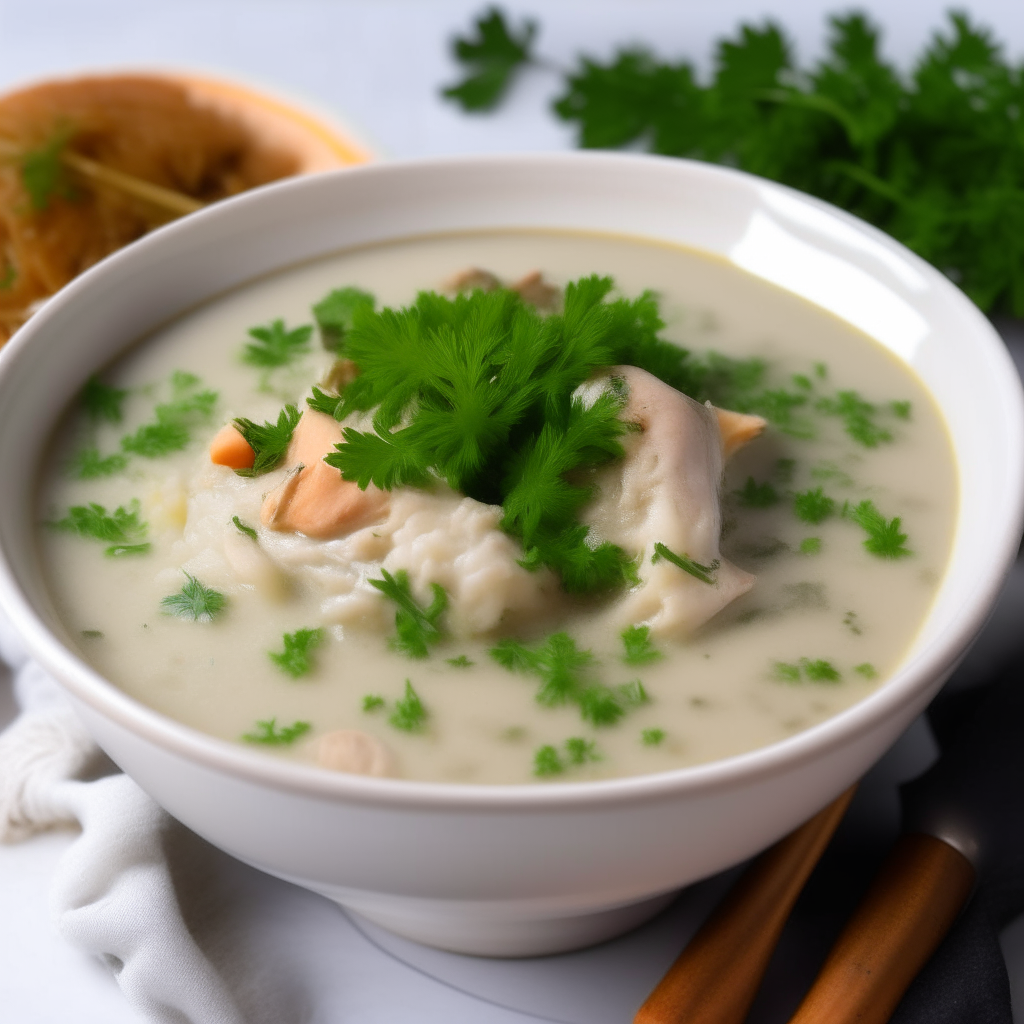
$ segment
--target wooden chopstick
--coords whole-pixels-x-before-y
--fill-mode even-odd
[[[633,1024],[743,1024],[792,907],[847,809],[856,787],[851,788],[795,831],[764,852],[751,865],[689,943],[636,1014]]]

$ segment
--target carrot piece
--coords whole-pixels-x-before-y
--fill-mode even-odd
[[[246,440],[233,424],[228,423],[213,438],[210,445],[210,458],[214,464],[226,466],[236,470],[253,468],[255,458],[255,453]]]

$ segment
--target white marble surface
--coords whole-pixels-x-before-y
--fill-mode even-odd
[[[347,120],[382,155],[396,158],[460,152],[561,149],[572,145],[572,133],[545,112],[559,79],[543,69],[527,72],[505,110],[495,117],[467,117],[437,98],[437,88],[456,77],[446,51],[446,39],[484,4],[476,0],[79,0],[0,0],[0,90],[48,75],[103,68],[186,68],[234,76],[269,87]],[[514,1024],[556,1018],[597,1024],[628,1019],[629,1000],[672,959],[678,939],[652,928],[617,947],[567,960],[507,967],[424,953],[378,937],[391,954],[371,942],[334,905],[212,853],[209,868],[222,883],[225,905],[222,941],[245,941],[262,963],[271,964],[291,997],[283,1024]],[[49,924],[46,889],[54,867],[73,835],[54,834],[0,850],[0,1018],[19,1024],[139,1024],[105,970],[57,940]],[[774,15],[789,28],[803,60],[821,51],[825,13],[848,4],[815,0],[718,0],[550,0],[529,4],[514,0],[506,8],[541,18],[540,52],[550,61],[565,66],[581,51],[604,55],[618,42],[644,41],[666,55],[686,55],[706,66],[710,41],[742,19]],[[860,3],[887,27],[887,51],[904,66],[940,20],[947,0]],[[918,728],[879,770],[861,800],[857,828],[876,825],[894,814],[893,781],[927,758],[928,741]],[[975,0],[970,9],[994,28],[1018,60],[1024,53],[1024,5],[1018,0]],[[1024,1005],[1024,919],[1003,934],[1019,1006]],[[700,897],[676,912],[685,932],[699,918]],[[520,1013],[462,993],[455,986],[539,1013]],[[0,723],[12,713],[6,680],[0,677]],[[598,975],[608,991],[622,978],[616,998],[599,999]],[[1016,603],[1003,611],[1007,623],[1017,616]]]

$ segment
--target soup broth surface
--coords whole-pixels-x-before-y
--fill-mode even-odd
[[[259,735],[258,722],[308,723],[309,729],[289,743],[253,745],[275,756],[311,761],[319,738],[335,729],[356,729],[384,741],[400,777],[447,782],[505,784],[537,780],[537,751],[551,746],[560,760],[559,782],[643,774],[719,759],[781,740],[849,707],[886,681],[908,650],[931,605],[948,558],[957,503],[955,469],[944,423],[920,380],[880,345],[830,314],[714,258],[692,251],[627,238],[536,232],[498,232],[415,239],[340,253],[248,284],[193,310],[137,345],[100,376],[125,392],[121,422],[71,409],[58,431],[39,491],[40,542],[51,594],[83,658],[132,697],[187,725],[232,742]],[[723,555],[758,578],[753,588],[687,639],[653,639],[661,659],[641,666],[624,663],[622,642],[590,604],[560,604],[551,621],[531,625],[522,636],[536,643],[553,630],[564,630],[594,655],[593,679],[613,688],[639,680],[648,698],[608,726],[588,724],[575,706],[545,707],[536,701],[537,679],[504,668],[489,654],[499,633],[475,638],[447,637],[421,660],[388,648],[395,608],[381,595],[381,619],[372,628],[332,619],[330,568],[285,576],[285,588],[274,593],[242,579],[223,552],[241,536],[231,518],[258,528],[262,496],[282,481],[284,469],[248,481],[209,461],[210,438],[233,417],[273,421],[286,401],[303,408],[311,386],[335,359],[313,334],[307,355],[284,367],[260,368],[241,361],[249,328],[282,318],[290,328],[313,322],[309,308],[333,288],[355,286],[375,294],[379,305],[399,307],[469,266],[483,267],[509,282],[539,268],[557,286],[595,272],[610,275],[623,296],[658,293],[667,338],[688,349],[765,360],[765,386],[805,396],[788,433],[775,423],[728,462],[723,485]],[[125,453],[120,441],[154,419],[156,406],[174,400],[175,372],[183,395],[206,387],[218,393],[212,414],[193,422],[186,448],[158,458]],[[147,526],[145,552],[105,555],[105,545],[54,527],[75,506],[129,507],[134,499]],[[889,559],[872,554],[849,511],[868,499],[887,521],[899,516],[910,555]],[[212,622],[193,622],[164,613],[161,602],[185,583],[184,570],[227,598]],[[851,436],[845,415],[817,408],[849,391],[874,407],[874,421],[892,438],[868,447]],[[282,651],[282,635],[316,627],[325,631],[309,672],[293,679],[268,655]],[[409,680],[427,713],[422,729],[405,732],[388,721]],[[812,523],[795,514],[796,496],[818,488],[834,502],[833,514]],[[122,452],[128,463],[119,472],[82,477],[83,451],[94,447],[99,458]]]

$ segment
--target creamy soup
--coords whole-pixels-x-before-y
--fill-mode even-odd
[[[136,346],[89,385],[58,431],[40,489],[40,542],[54,600],[83,657],[128,694],[191,727],[271,754],[341,770],[456,783],[574,781],[656,772],[722,758],[781,740],[839,712],[884,683],[910,646],[931,605],[948,558],[957,501],[955,469],[944,423],[922,383],[883,347],[838,319],[713,257],[641,240],[561,233],[505,232],[423,238],[345,252],[256,281],[197,308]],[[502,467],[467,470],[471,496],[406,461],[393,488],[380,476],[380,458],[395,458],[395,432],[426,423],[435,398],[418,397],[386,416],[379,403],[408,390],[410,369],[395,375],[347,359],[348,345],[376,330],[401,334],[380,310],[408,307],[420,291],[462,288],[470,305],[500,282],[517,283],[535,335],[566,304],[565,285],[596,273],[615,280],[606,302],[653,293],[664,324],[659,335],[690,352],[697,401],[682,397],[655,375],[615,361],[570,384],[573,415],[606,447],[541,487],[557,451],[573,447],[565,412],[551,412],[546,441],[517,425]],[[444,460],[451,445],[488,426],[451,424],[420,435],[416,458]],[[454,336],[415,373],[438,373],[464,342]],[[486,378],[514,405],[512,358]],[[577,534],[553,533],[566,492]],[[342,483],[362,466],[383,487]],[[345,448],[340,469],[321,460]]]

